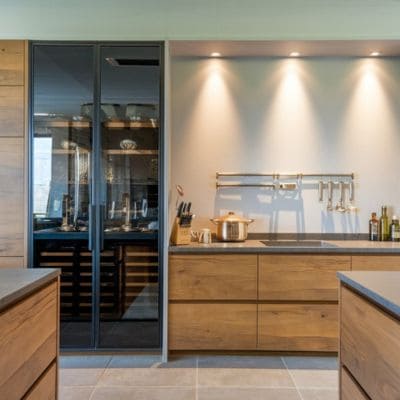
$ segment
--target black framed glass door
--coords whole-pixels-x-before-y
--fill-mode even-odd
[[[31,187],[32,249],[30,263],[32,267],[61,267],[61,347],[77,349],[113,348],[126,349],[160,349],[161,334],[160,303],[160,207],[162,192],[159,156],[162,143],[160,116],[162,93],[161,44],[46,43],[32,44],[32,60]]]
[[[158,346],[160,341],[158,232],[159,222],[159,159],[160,57],[160,48],[148,46],[103,46],[100,52],[101,65],[100,96],[101,144],[102,158],[100,195],[104,220],[101,225],[103,232],[100,260],[100,297],[99,346],[108,348],[141,347],[149,348]]]
[[[60,331],[60,339],[62,347],[90,347],[93,343],[93,271],[92,252],[89,244],[90,218],[90,209],[92,202],[92,170],[93,112],[82,113],[82,105],[93,101],[94,85],[94,52],[92,46],[65,46],[49,45],[33,47],[32,94],[32,180],[33,266],[61,268]]]

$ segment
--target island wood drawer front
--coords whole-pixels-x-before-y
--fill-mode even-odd
[[[367,256],[352,256],[352,270],[371,271],[400,271],[400,256],[376,255],[369,255]]]
[[[0,315],[0,399],[14,400],[21,399],[31,387],[32,383],[36,381],[56,357],[57,353],[57,283],[52,283],[13,306],[3,311]]]
[[[399,361],[400,347],[400,322],[396,320],[357,294],[342,286],[341,291],[341,345],[340,352],[341,362],[349,371],[372,400],[398,400],[400,396],[400,365]]]
[[[259,304],[258,325],[258,348],[273,351],[326,351],[333,352],[338,350],[338,306],[335,304]]]
[[[0,40],[0,85],[24,85],[24,75],[25,59],[24,55],[25,49],[25,42],[18,40]]]
[[[255,350],[257,338],[257,304],[192,304],[174,303],[169,305],[169,348],[172,350]]]
[[[343,400],[370,400],[363,392],[358,385],[347,371],[342,367],[341,370],[341,388],[340,399]]]
[[[351,269],[351,256],[325,255],[259,255],[259,300],[277,300],[288,301],[292,300],[305,301],[338,301],[338,281],[336,275],[336,271],[346,271]]]
[[[45,372],[39,379],[24,398],[24,400],[55,400],[57,397],[56,393],[57,389],[56,376],[57,378],[56,370],[57,366],[55,361]]]
[[[257,300],[257,255],[229,255],[175,255],[170,257],[169,262],[169,300]]]

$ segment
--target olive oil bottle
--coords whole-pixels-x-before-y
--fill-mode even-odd
[[[391,241],[396,241],[396,242],[400,241],[400,226],[398,217],[394,216],[392,218],[392,222],[390,226],[390,237]]]
[[[387,208],[386,206],[382,206],[381,215],[379,222],[379,235],[380,241],[386,241],[390,240],[390,230],[389,221],[387,213]]]

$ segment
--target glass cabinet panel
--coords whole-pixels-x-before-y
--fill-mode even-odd
[[[107,347],[154,347],[159,345],[159,320],[158,297],[159,287],[158,276],[159,269],[158,254],[159,198],[159,152],[160,64],[160,47],[122,46],[120,47],[102,47],[101,52],[101,113],[102,172],[103,176],[101,194],[104,211],[104,250],[101,255],[100,276],[101,301],[104,306],[100,311],[100,346]],[[112,307],[105,308],[106,300],[114,296],[115,301]]]
[[[90,347],[92,339],[92,260],[88,245],[89,205],[91,201],[92,115],[85,107],[86,103],[93,102],[93,88],[94,82],[93,65],[94,59],[93,48],[89,46],[63,46],[44,45],[34,47],[33,56],[33,133],[32,206],[34,245],[34,267],[57,267],[62,269],[61,280],[61,346]]]

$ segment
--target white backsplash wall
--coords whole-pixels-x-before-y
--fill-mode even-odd
[[[194,228],[209,226],[208,219],[231,210],[256,220],[250,227],[251,232],[359,233],[368,231],[368,220],[372,211],[380,212],[380,206],[387,203],[391,213],[400,211],[400,59],[323,58],[297,59],[261,58],[213,59],[173,58],[171,66],[172,121],[171,142],[171,210],[175,205],[174,185],[180,184],[185,188],[185,199],[193,201],[193,210],[197,216]],[[269,189],[249,188],[215,189],[215,175],[217,171],[236,172],[355,173],[355,203],[360,212],[342,214],[326,211],[326,201],[318,203],[317,184],[311,185],[304,181],[301,189],[295,192],[275,192]],[[334,205],[338,202],[338,190],[335,190]]]

